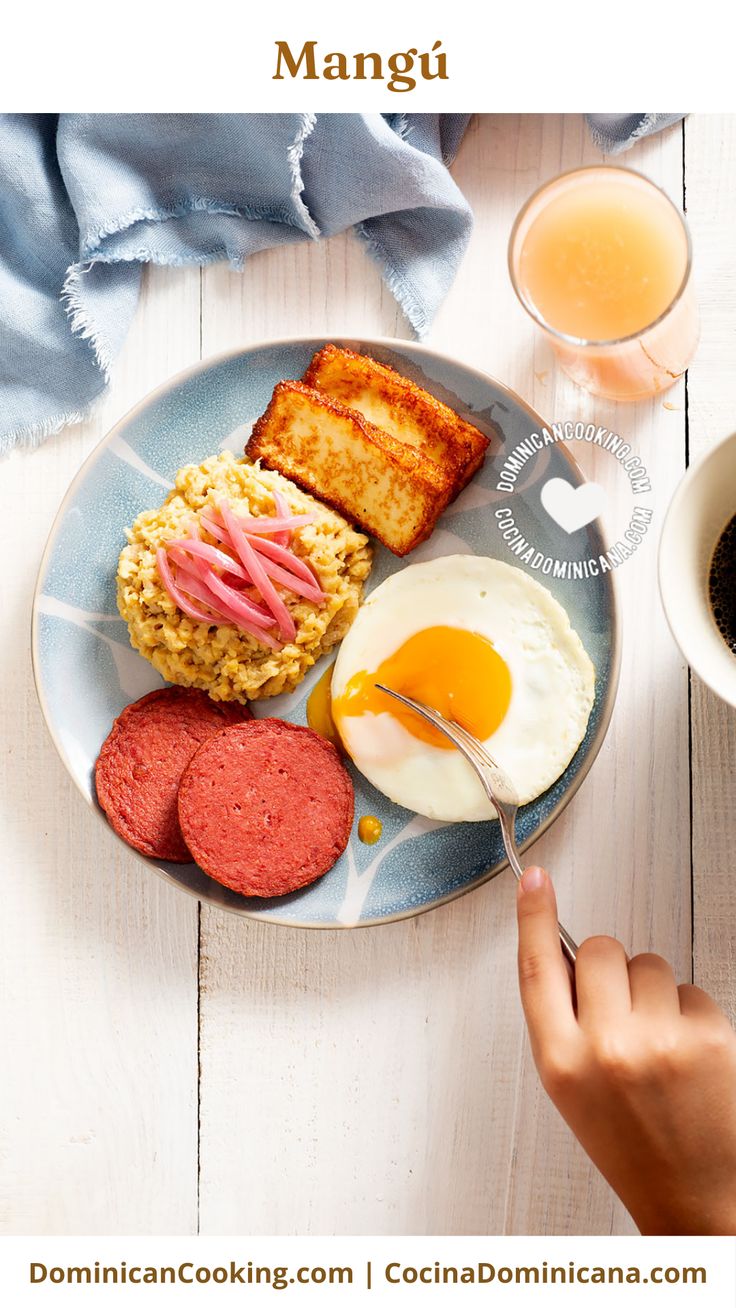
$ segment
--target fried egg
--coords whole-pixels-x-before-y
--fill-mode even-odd
[[[345,749],[362,774],[389,799],[423,816],[448,822],[489,820],[497,815],[469,764],[435,728],[376,688],[378,682],[434,707],[475,735],[510,776],[524,804],[539,796],[561,776],[583,739],[594,700],[595,670],[564,609],[545,587],[521,569],[491,558],[454,555],[412,565],[386,579],[367,599],[339,649],[332,680],[332,717]]]

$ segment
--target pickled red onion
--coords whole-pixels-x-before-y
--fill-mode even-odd
[[[230,533],[231,543],[241,562],[260,592],[263,600],[275,617],[282,637],[286,640],[293,640],[296,634],[296,626],[285,604],[276,591],[261,562],[240,524],[241,520],[236,517],[226,500],[221,500],[218,506],[225,526]]]
[[[267,628],[273,625],[273,616],[270,611],[255,603],[242,592],[228,585],[213,569],[196,557],[191,558],[179,548],[175,547],[169,550],[178,568],[183,568],[188,574],[197,578],[210,592],[215,601],[216,606],[229,605],[232,613],[239,613],[246,620],[259,627]]]
[[[212,569],[209,565],[218,567],[248,582],[251,580],[239,562],[223,551],[200,540],[196,541],[189,538],[175,538],[166,542],[166,551],[175,550],[188,553],[202,561],[202,565],[208,571]]]
[[[182,565],[177,567],[177,572],[175,583],[178,588],[195,600],[200,601],[208,606],[221,622],[230,620],[223,607],[216,604],[213,594],[198,575]]]
[[[240,529],[250,534],[263,535],[271,535],[286,530],[290,530],[308,525],[315,520],[315,514],[293,514],[281,517],[269,517],[265,516],[253,517],[249,515],[242,516],[235,514],[228,504],[228,509]],[[218,508],[222,515],[222,506],[227,501],[220,501]]]
[[[253,546],[256,551],[287,569],[303,580],[309,585],[318,590],[323,600],[327,597],[321,590],[319,583],[314,573],[304,561],[289,550],[273,541],[260,537],[254,537],[252,541]]]
[[[225,605],[216,605],[214,597],[205,584],[193,573],[184,568],[179,568],[177,572],[176,584],[183,593],[195,600],[201,601],[211,608],[218,625],[237,625],[234,615],[228,612]]]
[[[288,549],[274,541],[259,536],[252,538],[251,543],[255,551],[279,564],[287,571],[302,579],[310,590],[309,594],[302,590],[294,591],[317,603],[324,601],[327,596],[321,589],[315,575],[306,563]],[[211,519],[203,516],[202,521],[207,531],[223,543],[230,543],[229,534],[225,528]],[[292,588],[290,579],[281,581],[288,588]]]
[[[244,631],[276,651],[282,647],[269,630],[264,630],[263,619],[256,621],[242,607],[243,603],[247,603],[238,592],[231,591],[225,585],[222,595],[216,592],[216,587],[210,588],[212,577],[203,580],[195,573],[190,571],[185,564],[178,566],[176,583],[180,590],[194,598],[202,601],[212,608],[220,625],[225,624]],[[266,616],[266,624],[270,627],[273,623],[273,617],[269,612]]]
[[[283,640],[293,640],[296,634],[295,622],[273,583],[317,605],[328,599],[311,568],[290,549],[291,531],[314,520],[315,514],[291,514],[285,496],[274,490],[274,517],[238,516],[225,499],[216,508],[208,504],[199,519],[190,519],[186,536],[169,540],[155,552],[162,584],[179,608],[194,620],[211,624],[226,623],[246,632],[271,648],[281,648],[270,629],[275,620]],[[220,549],[201,539],[202,528],[226,548]],[[207,606],[199,608],[193,601]]]
[[[211,590],[216,600],[228,604],[234,613],[238,614],[242,619],[260,629],[265,629],[273,626],[273,617],[270,612],[253,603],[246,597],[225,584],[222,579],[213,572],[206,578],[205,583]]]
[[[203,622],[209,625],[215,625],[211,616],[191,603],[181,591],[175,582],[163,547],[159,547],[156,552],[156,560],[158,569],[166,590],[179,608],[188,616],[197,621]]]
[[[317,588],[314,582],[308,583],[270,560],[264,559],[262,565],[266,574],[270,579],[299,596],[308,599],[313,603],[322,604],[326,598],[325,594]],[[254,542],[250,541],[251,546],[255,549]]]

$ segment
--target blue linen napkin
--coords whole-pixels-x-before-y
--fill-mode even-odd
[[[135,311],[143,262],[176,266],[225,260],[238,270],[250,254],[270,246],[325,237],[354,226],[418,336],[425,334],[454,277],[471,233],[472,211],[446,169],[458,150],[470,114],[303,114],[70,114],[54,115],[0,114],[0,454],[19,444],[34,445],[70,422],[79,421],[105,386]],[[591,116],[591,131],[606,149],[618,150],[677,116],[670,115]]]
[[[355,226],[418,335],[424,334],[451,283],[470,236],[471,210],[447,171],[461,140],[470,115],[246,114],[58,115],[0,115],[0,453],[17,444],[35,444],[67,423],[78,421],[105,385],[136,308],[142,263],[202,264],[225,259],[238,270],[249,255],[266,247],[325,236]]]
[[[587,114],[586,119],[594,142],[604,153],[617,154],[631,147],[638,140],[655,133],[682,120],[685,115],[681,113],[667,114],[639,113],[637,114]]]

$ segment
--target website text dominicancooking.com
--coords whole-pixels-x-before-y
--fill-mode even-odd
[[[371,1288],[379,1281],[385,1285],[429,1284],[440,1285],[516,1284],[535,1285],[574,1284],[706,1284],[706,1268],[689,1266],[651,1267],[579,1264],[571,1261],[561,1266],[542,1261],[535,1265],[497,1265],[486,1261],[459,1267],[436,1262],[421,1267],[393,1261],[379,1266],[370,1261],[355,1267],[311,1267],[265,1266],[233,1261],[212,1267],[184,1261],[175,1266],[142,1266],[122,1261],[114,1265],[52,1266],[39,1262],[29,1263],[30,1284],[139,1284],[222,1284],[265,1285],[279,1291],[297,1285],[351,1286],[355,1284]]]

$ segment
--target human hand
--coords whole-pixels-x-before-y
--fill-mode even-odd
[[[518,888],[519,968],[521,995],[534,1058],[543,1086],[587,1153],[624,1203],[643,1234],[736,1234],[736,1034],[714,1001],[695,985],[678,985],[667,961],[651,953],[628,959],[621,943],[609,937],[592,937],[579,946],[573,987],[559,944],[555,893],[548,875],[541,868],[528,868]]]

